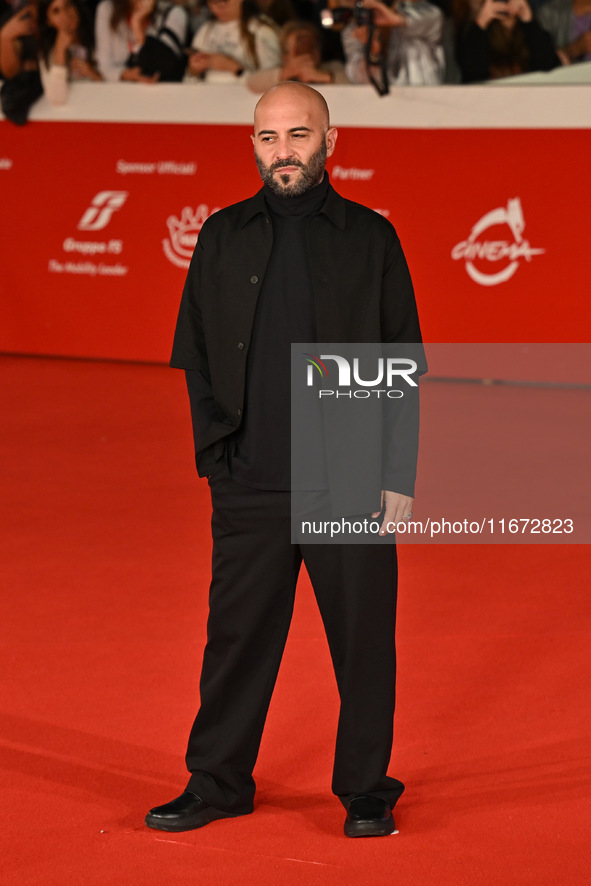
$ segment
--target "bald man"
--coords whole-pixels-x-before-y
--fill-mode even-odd
[[[303,560],[314,588],[328,641],[341,700],[331,789],[346,807],[345,832],[348,837],[389,835],[395,828],[392,809],[405,786],[387,773],[392,748],[395,684],[396,549],[394,544],[292,544],[290,529],[290,348],[292,342],[420,342],[420,332],[412,285],[400,243],[390,223],[371,210],[341,198],[331,186],[324,166],[338,142],[324,98],[311,87],[291,82],[274,86],[257,102],[252,143],[263,187],[254,197],[213,214],[203,226],[189,270],[179,313],[171,365],[185,370],[190,400],[198,474],[207,478],[211,489],[213,552],[207,635],[200,682],[200,707],[189,737],[186,761],[190,776],[186,790],[174,800],[151,810],[145,819],[149,827],[176,832],[199,828],[213,821],[252,813],[255,790],[253,773],[267,711],[289,629],[298,573]],[[381,531],[411,514],[414,479],[394,473],[378,480],[378,509],[381,485],[382,512],[376,511],[376,490],[368,490],[362,509],[383,521]]]

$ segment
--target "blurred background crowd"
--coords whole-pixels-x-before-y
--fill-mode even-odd
[[[309,83],[372,84],[382,93],[391,85],[434,85],[442,83],[472,83],[591,60],[591,0],[396,0],[390,5],[378,0],[167,0],[0,0],[0,67],[2,106],[6,117],[17,118],[20,106],[44,93],[52,104],[66,103],[69,83],[75,80],[154,83],[160,82],[207,83],[231,82],[260,93],[280,80],[293,79]]]

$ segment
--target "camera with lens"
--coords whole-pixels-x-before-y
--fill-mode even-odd
[[[322,10],[320,14],[321,22],[322,26],[326,28],[335,28],[340,29],[353,20],[356,26],[368,25],[373,23],[373,10],[364,7],[361,2],[358,0],[355,4],[349,7],[342,6]]]
[[[365,7],[362,0],[356,0],[346,5],[325,9],[320,12],[321,23],[324,28],[331,28],[338,32],[351,22],[356,28],[365,27],[365,34],[358,35],[358,39],[363,40],[363,53],[368,79],[380,97],[389,94],[388,60],[385,40],[380,39],[380,28],[376,23],[373,9]],[[347,0],[333,0],[333,2],[347,3]],[[393,0],[384,0],[388,4]]]

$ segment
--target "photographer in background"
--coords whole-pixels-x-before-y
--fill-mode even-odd
[[[381,71],[386,75],[389,83],[396,85],[438,85],[443,81],[445,66],[443,49],[441,43],[443,23],[443,14],[439,8],[426,0],[399,0],[391,8],[378,0],[364,0],[356,6],[371,13],[375,28],[368,54],[369,25],[359,25],[352,19],[344,28],[341,35],[346,62],[345,71],[350,80],[358,85],[372,82],[372,77]]]
[[[551,36],[536,21],[527,0],[485,0],[473,14],[468,0],[457,0],[454,12],[458,23],[457,42],[457,58],[464,83],[477,82],[534,71],[548,71],[560,65],[560,60],[555,50]]]
[[[67,100],[69,81],[78,80],[102,81],[102,76],[98,73],[93,60],[93,49],[90,23],[87,18],[85,9],[78,0],[40,0],[38,12],[39,41],[40,49],[40,70],[44,92],[49,102],[55,105],[64,104]]]
[[[290,21],[285,24],[280,33],[280,44],[282,56],[282,66],[254,72],[246,77],[246,85],[253,92],[264,92],[279,82],[290,80],[306,83],[324,83],[349,84],[342,62],[334,60],[326,62],[322,62],[320,30],[312,23],[305,21]]]

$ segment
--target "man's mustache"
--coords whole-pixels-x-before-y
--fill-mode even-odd
[[[291,160],[287,159],[282,161],[276,161],[271,167],[271,171],[286,167],[294,167],[304,168],[304,164],[300,161],[295,159]]]

